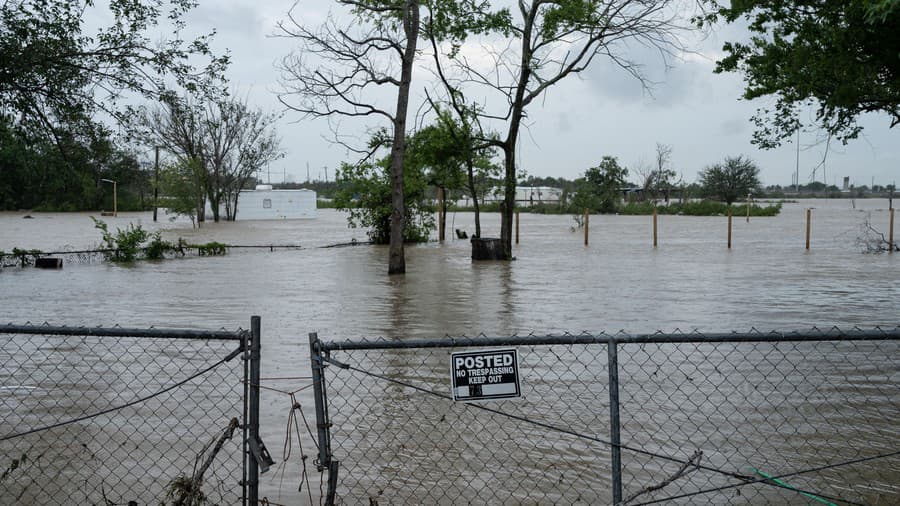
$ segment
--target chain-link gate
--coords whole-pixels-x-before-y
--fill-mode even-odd
[[[254,453],[265,463],[258,436],[258,389],[260,346],[259,317],[251,318],[251,331],[206,331],[171,329],[138,329],[90,327],[56,327],[48,325],[0,325],[0,504],[201,504],[255,504],[259,470]]]
[[[329,472],[326,503],[368,504],[699,504],[897,504],[900,498],[900,330],[812,330],[807,332],[714,334],[582,335],[324,342],[310,335],[319,445],[318,469]],[[522,396],[515,399],[470,403],[454,402],[451,390],[451,353],[461,350],[516,349]]]

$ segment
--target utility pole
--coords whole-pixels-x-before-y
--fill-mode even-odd
[[[157,222],[158,197],[159,179],[159,146],[155,146],[155,178],[154,191],[153,214],[153,222]]]
[[[799,194],[799,167],[800,145],[800,130],[798,127],[797,134],[797,142],[796,157],[795,188],[795,192]]]
[[[327,184],[328,180],[328,169],[327,164],[324,168],[325,174],[325,181]]]

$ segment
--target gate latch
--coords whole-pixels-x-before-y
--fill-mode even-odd
[[[249,448],[251,453],[258,465],[260,474],[264,473],[275,463],[259,436],[254,437],[256,438],[249,438]]]

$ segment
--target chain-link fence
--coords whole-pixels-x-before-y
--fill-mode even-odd
[[[900,329],[863,331],[815,330],[797,333],[581,335],[393,341],[322,342],[312,335],[312,358],[316,388],[320,470],[330,469],[335,503],[422,504],[633,504],[898,504],[900,492]],[[462,347],[470,351],[510,348],[517,350],[521,398],[471,403],[455,402],[451,390],[451,355]]]
[[[248,407],[245,403],[250,350],[255,340],[249,331],[212,331],[0,325],[0,504],[159,504],[166,503],[199,504],[188,499],[204,498],[211,504],[246,504],[247,469],[245,465]]]

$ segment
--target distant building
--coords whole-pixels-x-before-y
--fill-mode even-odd
[[[241,190],[239,197],[236,217],[236,221],[259,220],[302,219],[316,218],[317,214],[316,197],[316,191],[307,189],[283,190],[274,190],[271,185],[261,185],[256,186],[255,190]],[[207,202],[207,214],[211,216],[212,210]]]
[[[539,204],[550,205],[560,205],[563,197],[563,190],[559,188],[538,186],[516,186],[516,205],[522,207],[528,207]],[[504,197],[501,189],[495,193],[486,195],[484,199],[485,202],[502,202]]]

